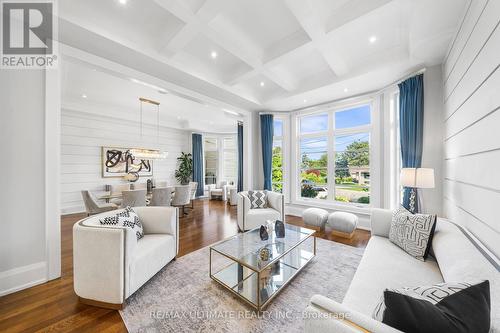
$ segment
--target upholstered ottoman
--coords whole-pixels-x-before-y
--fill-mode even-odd
[[[332,233],[335,235],[347,238],[352,238],[357,227],[358,223],[358,217],[352,213],[342,212],[332,212],[328,217],[327,222],[328,226],[332,229]]]
[[[320,230],[323,231],[328,218],[328,213],[326,210],[317,208],[309,208],[303,211],[302,217],[305,224],[305,225],[310,226],[320,227]]]

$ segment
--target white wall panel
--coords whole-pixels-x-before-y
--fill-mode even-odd
[[[90,190],[98,194],[103,191],[105,184],[125,183],[121,178],[101,178],[101,146],[158,148],[169,153],[168,159],[154,162],[153,167],[154,178],[160,180],[166,180],[171,183],[175,183],[174,172],[177,165],[176,159],[182,151],[190,152],[190,132],[161,126],[158,141],[156,127],[148,125],[143,126],[143,134],[141,138],[139,123],[131,121],[66,109],[63,109],[61,127],[62,136],[61,141],[61,206],[63,214],[84,211],[80,190]],[[145,182],[146,178],[142,177],[138,182]]]
[[[445,97],[445,113],[444,128],[445,134],[444,195],[444,215],[468,229],[490,249],[496,256],[500,257],[500,220],[498,216],[498,204],[500,200],[500,180],[497,176],[500,163],[500,74],[500,62],[500,1],[473,0],[466,17],[444,65]]]

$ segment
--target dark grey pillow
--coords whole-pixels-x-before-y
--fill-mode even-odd
[[[428,254],[432,242],[432,238],[435,230],[436,222],[436,215],[428,214],[413,214],[402,207],[393,212],[389,235],[389,240],[409,254],[419,260],[424,261]]]
[[[266,208],[267,208],[267,195],[266,191],[261,191],[257,190],[259,191],[248,191],[248,196],[250,200],[251,205],[251,209]]]
[[[425,287],[416,287],[391,290],[385,289],[381,301],[376,307],[373,314],[373,318],[404,332],[411,333],[439,333],[443,332],[472,333],[486,333],[490,330],[491,310],[489,280],[477,283],[443,283]]]

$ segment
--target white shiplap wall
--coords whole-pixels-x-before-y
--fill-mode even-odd
[[[458,33],[450,49],[443,66],[445,111],[444,129],[445,133],[444,190],[444,210],[446,216],[464,226],[478,238],[494,253],[500,258],[500,179],[499,175],[500,151],[500,0],[472,0]]]
[[[61,127],[61,209],[63,214],[85,211],[80,191],[86,189],[97,192],[104,191],[104,184],[113,184],[126,183],[120,178],[101,178],[101,146],[159,148],[164,151],[168,151],[169,155],[167,159],[154,162],[153,169],[155,180],[166,180],[170,183],[175,183],[174,172],[176,168],[176,158],[180,155],[181,151],[190,152],[191,132],[165,127],[160,127],[160,135],[158,144],[156,126],[144,125],[142,139],[140,134],[139,123],[135,121],[126,120],[63,108],[62,112]],[[138,182],[145,182],[147,178],[142,176]]]

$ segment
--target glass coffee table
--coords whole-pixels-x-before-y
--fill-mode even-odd
[[[210,248],[210,255],[209,272],[211,278],[225,287],[259,311],[266,307],[275,296],[307,265],[316,254],[316,239],[313,230],[292,225],[285,223],[285,238],[277,238],[274,231],[269,232],[269,239],[264,241],[260,240],[259,228],[254,229],[214,244]]]

